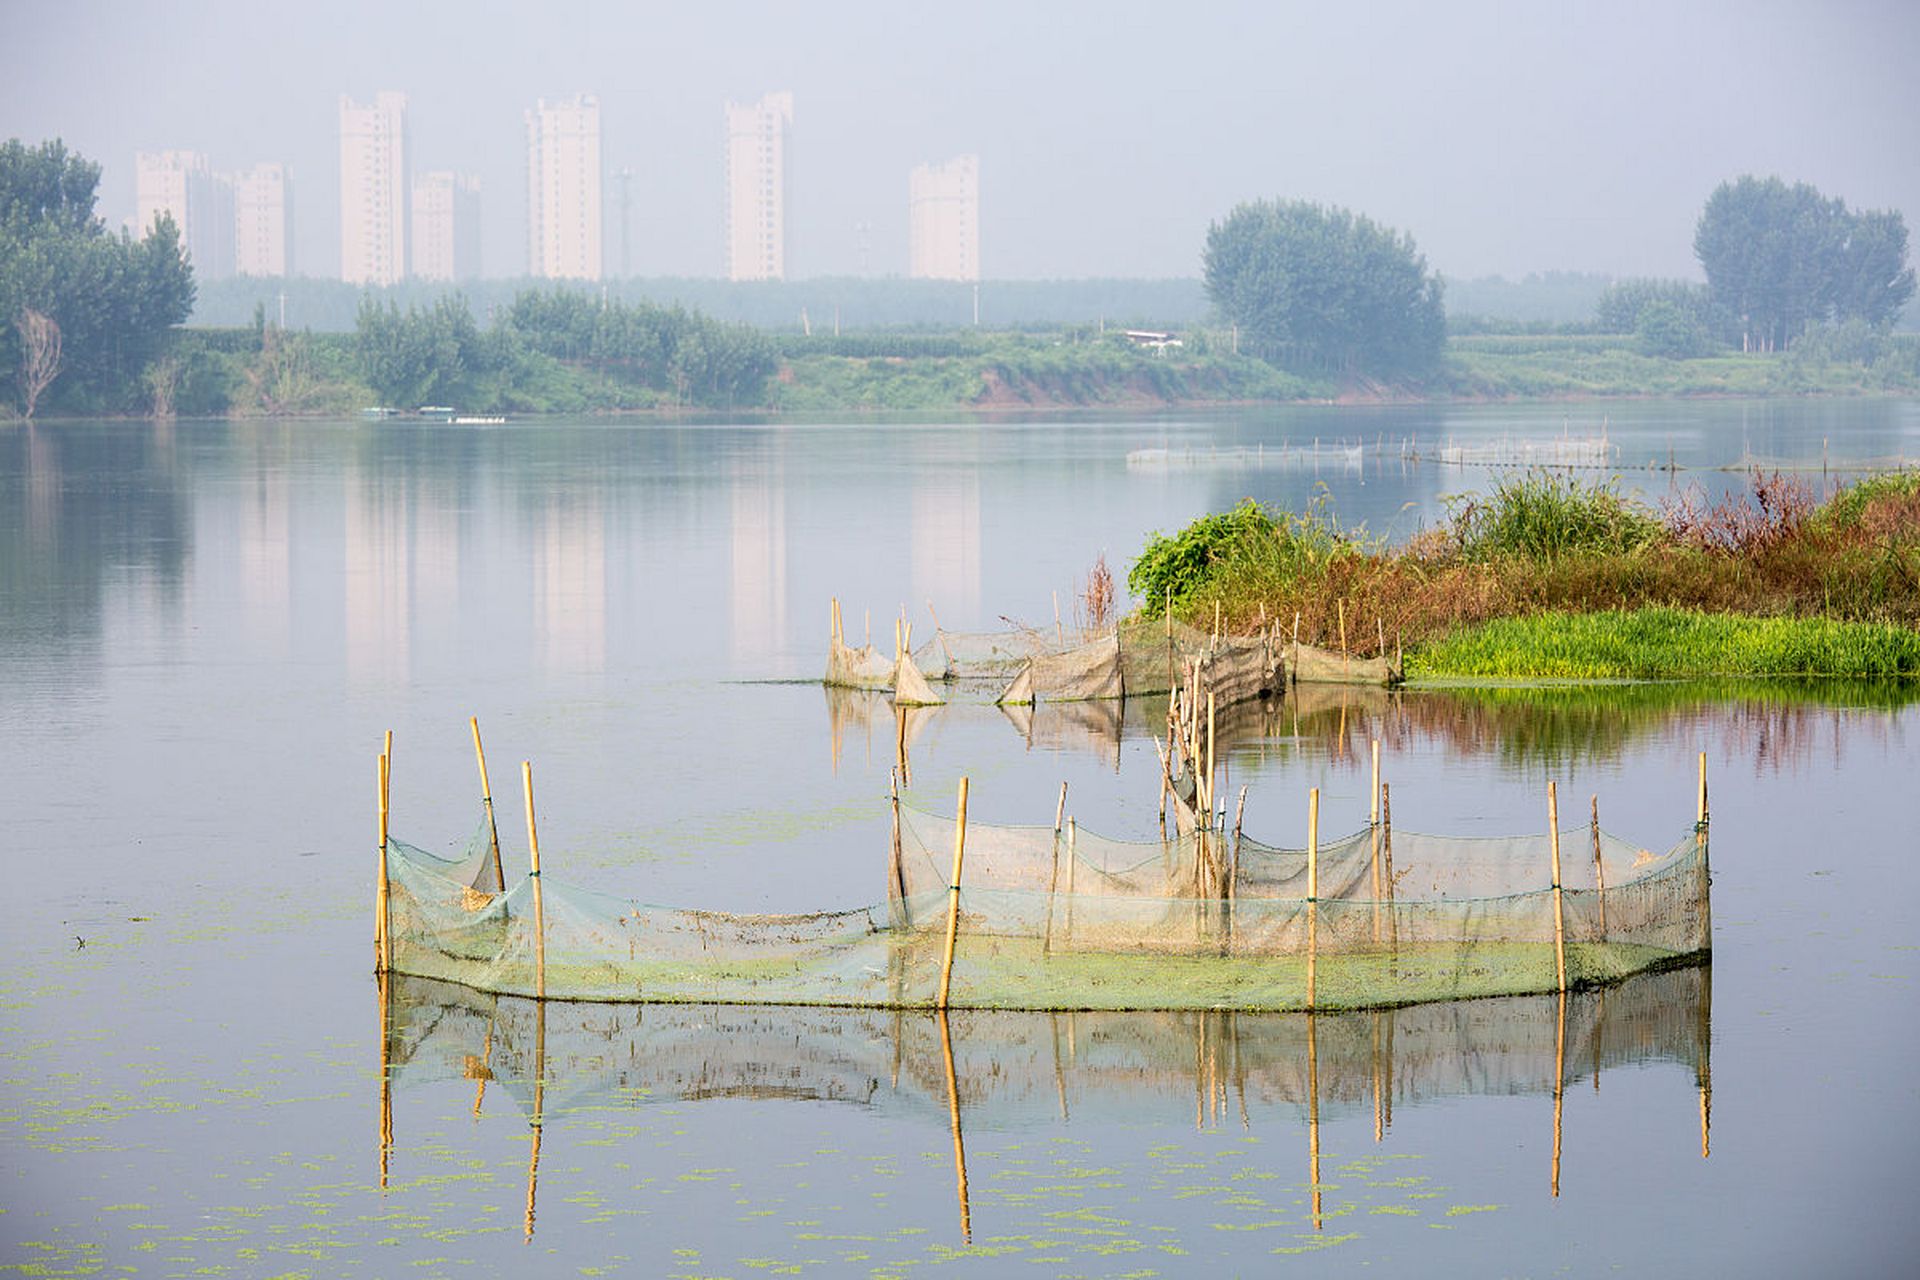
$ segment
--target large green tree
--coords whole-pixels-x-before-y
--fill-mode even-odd
[[[1420,372],[1437,362],[1446,336],[1441,280],[1430,272],[1411,238],[1347,210],[1301,201],[1260,201],[1240,205],[1209,230],[1203,258],[1205,285],[1213,303],[1238,329],[1242,345],[1279,364],[1348,374],[1391,375]]]
[[[1879,328],[1891,323],[1914,292],[1914,274],[1906,265],[1907,239],[1903,217],[1897,212],[1849,212],[1843,200],[1827,198],[1811,185],[1749,175],[1721,184],[1708,199],[1696,227],[1694,246],[1715,302],[1734,317],[1745,349],[1782,349],[1818,323],[1859,319]]]
[[[142,239],[110,234],[94,213],[99,168],[53,140],[30,148],[15,138],[0,146],[0,402],[25,406],[23,368],[31,326],[21,324],[29,312],[51,320],[60,336],[61,366],[42,403],[77,410],[122,410],[142,407],[147,366],[165,349],[170,329],[186,320],[195,297],[192,275],[173,222],[165,217]]]

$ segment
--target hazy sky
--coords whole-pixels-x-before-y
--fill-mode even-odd
[[[1415,3],[951,3],[677,4],[180,1],[173,4],[2,0],[0,136],[57,137],[103,165],[101,212],[115,225],[132,211],[135,150],[200,149],[220,169],[277,159],[293,166],[301,271],[333,275],[339,262],[337,96],[394,88],[409,94],[414,171],[451,167],[480,176],[487,274],[525,271],[524,111],[536,98],[598,93],[607,169],[633,168],[633,269],[639,275],[722,273],[722,102],[790,88],[796,99],[790,178],[791,276],[858,273],[864,223],[872,274],[905,272],[907,170],[969,150],[981,154],[983,272],[990,278],[1196,275],[1207,225],[1244,199],[1277,196],[1343,204],[1411,233],[1435,268],[1457,277],[1559,270],[1696,276],[1690,237],[1701,203],[1718,182],[1746,171],[1808,181],[1857,208],[1900,208],[1920,238],[1920,4],[1909,0],[1741,0],[1737,3]],[[607,269],[620,267],[620,212],[607,182]]]

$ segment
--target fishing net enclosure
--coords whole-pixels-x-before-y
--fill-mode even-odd
[[[935,705],[945,700],[932,685],[960,684],[997,690],[996,702],[1005,705],[1106,700],[1168,693],[1197,680],[1222,707],[1275,695],[1292,683],[1394,684],[1402,678],[1399,661],[1384,654],[1364,658],[1283,638],[1277,625],[1249,637],[1212,633],[1170,620],[1130,619],[1099,630],[1017,628],[999,632],[953,632],[937,628],[933,639],[914,649],[910,629],[896,623],[891,657],[867,640],[855,647],[845,637],[835,601],[824,682],[827,686],[889,691],[901,705]]]
[[[1406,832],[1381,822],[1309,850],[1279,847],[1203,825],[1156,841],[1120,841],[1078,829],[967,824],[958,897],[949,886],[957,821],[899,804],[883,901],[853,910],[770,916],[667,908],[531,875],[500,889],[489,823],[483,823],[462,854],[446,857],[389,840],[387,918],[393,971],[492,992],[589,1001],[923,1007],[937,1003],[950,923],[954,929],[949,1005],[977,1009],[1356,1009],[1559,990],[1607,983],[1704,955],[1711,949],[1705,824],[1657,851],[1585,826],[1560,832],[1560,885],[1554,886],[1549,835],[1457,839]]]

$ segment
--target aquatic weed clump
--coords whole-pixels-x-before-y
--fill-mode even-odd
[[[1649,513],[1620,496],[1615,480],[1589,485],[1567,474],[1532,472],[1499,480],[1490,496],[1450,499],[1454,538],[1462,556],[1475,561],[1507,556],[1552,563],[1573,555],[1627,555],[1653,544],[1661,534],[1660,525]]]

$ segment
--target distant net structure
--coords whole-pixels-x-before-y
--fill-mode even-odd
[[[1187,814],[1163,839],[1132,842],[1095,835],[1059,814],[1050,828],[967,823],[965,791],[952,818],[894,801],[885,899],[858,909],[775,915],[670,908],[542,877],[530,818],[534,872],[502,889],[491,812],[461,852],[446,857],[390,837],[384,838],[376,941],[385,970],[505,994],[590,1001],[1008,1009],[1365,1009],[1450,999],[1572,990],[1705,957],[1711,946],[1705,813],[1693,829],[1665,848],[1647,848],[1588,826],[1498,838],[1436,837],[1393,828],[1384,790],[1377,814],[1362,830],[1299,850],[1261,842],[1215,819],[1210,784],[1190,777],[1174,793]]]
[[[1507,436],[1484,440],[1460,441],[1450,438],[1438,446],[1423,447],[1408,445],[1404,453],[1407,460],[1437,463],[1442,465],[1516,468],[1595,469],[1616,467],[1619,457],[1619,447],[1603,434],[1588,436],[1517,437]]]
[[[1830,456],[1823,444],[1822,452],[1817,456],[1760,456],[1745,451],[1740,459],[1718,469],[1756,474],[1782,473],[1787,474],[1832,474],[1891,473],[1920,470],[1920,455]]]
[[[1126,466],[1135,471],[1296,471],[1334,469],[1360,471],[1369,447],[1359,442],[1323,442],[1317,439],[1308,443],[1265,446],[1148,447],[1131,450],[1126,454]]]

